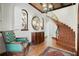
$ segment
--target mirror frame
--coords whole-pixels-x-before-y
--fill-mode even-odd
[[[34,16],[31,21],[32,28],[35,30],[41,30],[45,29],[44,28],[44,19],[43,18],[41,19],[37,16]],[[38,18],[40,20],[42,20],[43,27],[42,25],[41,29],[40,28],[40,27],[37,29],[35,27],[33,24],[33,20],[36,18]]]

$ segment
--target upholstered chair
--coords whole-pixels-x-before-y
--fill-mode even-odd
[[[5,43],[6,43],[6,47],[7,55],[12,55],[21,56],[19,55],[23,56],[26,55],[29,50],[30,43],[29,42],[27,38],[16,38],[16,37],[13,31],[3,31],[2,33]]]

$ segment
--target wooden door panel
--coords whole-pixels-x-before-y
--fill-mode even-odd
[[[35,44],[33,45],[38,44],[39,44],[43,42],[44,42],[44,32],[32,32],[32,44]]]

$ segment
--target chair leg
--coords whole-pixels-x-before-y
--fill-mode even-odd
[[[30,46],[30,44],[29,42],[26,48],[24,48],[24,56],[26,56],[28,54]]]
[[[24,48],[23,55],[24,56],[26,56],[26,48]]]

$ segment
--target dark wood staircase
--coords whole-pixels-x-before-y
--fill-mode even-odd
[[[57,31],[58,29],[58,33],[56,38],[56,42],[57,46],[58,46],[63,49],[73,52],[75,52],[75,33],[72,28],[65,24],[57,20],[55,20],[48,16],[47,17],[51,18],[56,24],[58,28]]]

